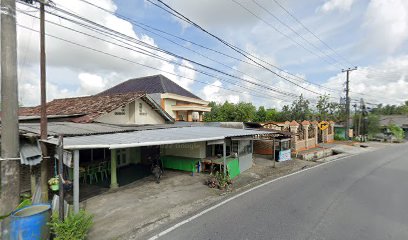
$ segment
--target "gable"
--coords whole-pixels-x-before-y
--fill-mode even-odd
[[[153,107],[141,98],[133,101],[125,105],[115,109],[113,111],[103,114],[94,120],[96,122],[112,124],[136,124],[140,125],[153,124],[163,124],[167,121],[159,111],[152,108]]]

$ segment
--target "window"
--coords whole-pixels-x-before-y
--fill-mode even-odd
[[[143,104],[141,103],[139,103],[139,115],[147,115],[147,113],[145,112],[143,112]]]
[[[120,166],[127,165],[128,161],[127,160],[127,149],[118,149],[117,152],[117,165]]]

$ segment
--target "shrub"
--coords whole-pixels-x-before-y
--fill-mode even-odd
[[[393,135],[399,140],[403,139],[404,137],[404,133],[403,129],[398,126],[394,124],[390,124],[388,127],[388,128]]]
[[[67,218],[63,221],[58,218],[58,213],[53,213],[51,220],[48,224],[50,227],[51,231],[55,236],[54,240],[81,240],[85,239],[89,230],[93,223],[93,216],[87,213],[83,210],[81,210],[76,214],[69,214]]]
[[[217,172],[213,175],[214,174],[210,174],[209,178],[206,183],[210,188],[218,188],[222,190],[222,189],[227,188],[232,184],[232,180],[230,178],[228,172],[225,176],[224,173]]]
[[[334,135],[334,140],[340,141],[344,141],[347,139],[343,136],[339,135]]]

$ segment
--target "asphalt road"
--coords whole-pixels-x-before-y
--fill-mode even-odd
[[[205,240],[212,239],[316,239],[337,239],[341,240],[354,239],[380,240],[391,239],[408,239],[408,144],[400,144],[372,152],[365,153],[334,162],[273,182],[239,197],[187,223],[159,238],[176,240],[191,239]]]

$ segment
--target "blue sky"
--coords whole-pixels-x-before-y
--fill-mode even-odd
[[[345,78],[342,68],[357,66],[359,70],[351,73],[352,98],[357,99],[362,97],[371,102],[400,103],[408,98],[407,88],[408,58],[408,3],[403,0],[312,0],[305,1],[285,0],[220,0],[197,1],[180,0],[164,1],[209,31],[255,56],[306,80],[327,87],[323,88],[296,79],[301,88],[277,77],[272,73],[172,38],[180,44],[200,53],[204,57],[171,43],[124,20],[77,0],[67,1],[55,0],[57,6],[73,12],[132,37],[233,75],[292,94],[303,94],[312,101],[317,99],[317,93],[330,93],[334,102],[339,99]],[[74,46],[68,43],[47,38],[49,99],[63,97],[93,94],[130,78],[164,72],[145,68],[122,60]],[[60,37],[169,72],[190,78],[186,79],[163,73],[168,77],[206,100],[229,101],[252,101],[256,106],[279,107],[293,101],[293,96],[287,96],[234,79],[223,76],[218,79],[201,74],[179,66],[159,61],[101,41],[96,40],[47,23],[47,29],[50,33]],[[101,0],[93,3],[127,17],[246,61],[243,57],[201,31],[181,21],[146,1],[122,0]],[[24,105],[37,105],[39,100],[38,95],[32,93],[37,91],[38,69],[38,45],[35,39],[37,33],[19,28],[20,97]],[[286,13],[277,3],[283,6],[336,52],[329,49]],[[17,21],[22,25],[38,29],[38,21],[20,13]],[[87,32],[82,28],[53,16],[48,16],[49,20]],[[199,66],[173,58],[176,62],[189,68],[203,69]],[[236,83],[247,88],[239,87],[222,80]],[[26,6],[19,5],[19,10],[27,10]],[[328,86],[336,91],[327,91]],[[257,16],[251,15],[245,7]],[[196,81],[210,83],[205,85]],[[306,51],[303,46],[313,52]],[[282,25],[278,19],[287,26]]]

